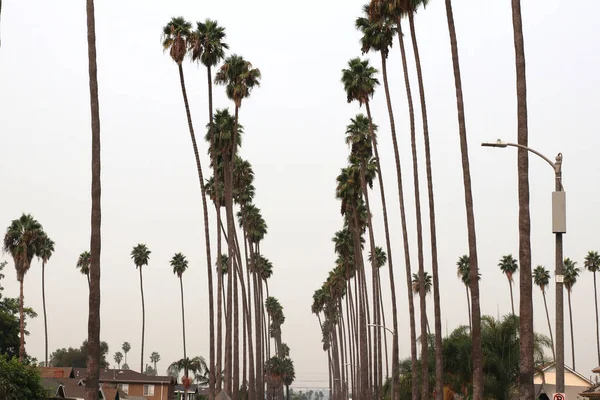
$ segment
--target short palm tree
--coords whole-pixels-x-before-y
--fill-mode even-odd
[[[550,319],[548,309],[545,293],[545,288],[549,285],[550,277],[550,273],[544,266],[538,265],[533,272],[533,278],[535,285],[539,287],[542,293],[548,325],[550,336],[553,358],[555,361],[555,353],[553,337],[552,328]]]
[[[150,358],[151,362],[153,363],[154,369],[155,374],[158,374],[157,368],[157,364],[160,360],[160,354],[157,352],[152,352]]]
[[[54,251],[54,241],[48,237],[44,231],[40,239],[40,244],[37,250],[36,256],[42,261],[42,294],[43,308],[44,320],[45,342],[45,366],[48,366],[48,340],[47,317],[46,313],[45,290],[45,266],[48,261],[52,255]]]
[[[462,255],[456,263],[457,267],[457,275],[464,285],[465,285],[467,301],[468,312],[469,328],[471,331],[472,325],[471,311],[469,291],[470,279],[470,260],[468,255]]]
[[[127,364],[127,355],[130,350],[131,350],[131,346],[129,342],[124,342],[122,345],[122,349],[124,353],[124,363]]]
[[[20,319],[20,338],[19,359],[22,363],[26,357],[25,348],[25,341],[24,284],[24,278],[30,267],[32,259],[37,253],[43,233],[42,225],[29,214],[22,214],[21,218],[13,220],[7,229],[3,242],[3,252],[9,253],[12,256],[17,275],[17,279],[20,285],[19,307]]]
[[[118,369],[121,369],[121,363],[123,360],[123,353],[122,353],[119,351],[117,351],[114,355],[114,360],[116,364],[117,362]]]
[[[151,252],[145,244],[139,244],[134,247],[131,253],[131,257],[136,267],[139,271],[140,283],[141,298],[142,304],[142,326],[141,349],[141,356],[140,373],[144,373],[144,360],[143,356],[144,350],[145,324],[145,306],[144,301],[143,282],[142,267],[147,266],[149,261],[149,257]]]
[[[89,251],[84,251],[84,252],[80,254],[78,259],[77,262],[76,267],[80,270],[81,274],[86,275],[88,283],[88,289],[90,286],[90,278],[89,274],[90,270],[91,255]]]
[[[172,376],[177,378],[182,371],[188,371],[188,373],[193,373],[196,377],[204,375],[208,372],[208,368],[205,361],[203,357],[199,356],[199,357],[181,359],[174,362],[170,364],[167,370],[168,375]],[[182,377],[182,383],[187,390],[192,380],[188,377]]]
[[[577,262],[573,261],[569,258],[564,259],[564,269],[563,274],[564,278],[564,285],[567,290],[568,295],[569,311],[570,325],[572,348],[572,367],[575,371],[575,358],[574,335],[572,312],[571,297],[572,289],[576,282],[580,272],[580,268],[576,267]]]
[[[170,263],[173,269],[173,273],[177,275],[179,279],[180,283],[181,302],[182,318],[183,347],[184,359],[187,359],[186,345],[185,324],[184,299],[183,285],[182,278],[183,273],[187,270],[188,266],[188,262],[185,256],[181,253],[176,253],[171,260]],[[185,374],[187,377],[187,370]]]
[[[514,281],[513,277],[518,268],[518,264],[516,259],[514,259],[510,254],[502,257],[498,264],[503,274],[505,274],[507,278],[509,283],[510,293],[512,312],[513,316],[515,314],[514,307],[513,293],[512,286]]]
[[[412,277],[412,292],[415,296],[420,294],[420,282],[419,275],[413,272]],[[431,294],[432,288],[433,287],[432,280],[432,276],[427,272],[425,272],[425,292],[427,295]],[[430,327],[428,323],[428,318],[427,321],[427,326],[428,334],[431,335]]]
[[[584,267],[589,271],[593,273],[594,283],[594,298],[595,302],[596,322],[597,345],[598,357],[598,362],[600,365],[600,340],[599,323],[598,304],[597,295],[596,272],[598,272],[600,268],[600,256],[598,252],[594,251],[589,251],[585,258],[584,263]]]

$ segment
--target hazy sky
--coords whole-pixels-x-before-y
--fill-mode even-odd
[[[132,1],[96,2],[96,15],[102,146],[102,339],[110,343],[109,361],[125,340],[132,344],[128,365],[139,369],[141,311],[138,274],[129,256],[132,246],[143,241],[152,251],[149,267],[144,268],[146,304],[146,363],[152,350],[161,353],[159,372],[164,373],[169,363],[182,357],[179,284],[168,263],[173,254],[181,251],[189,258],[191,268],[185,275],[188,354],[208,356],[208,323],[205,255],[199,188],[175,63],[161,49],[160,30],[173,15],[193,20],[216,19],[226,28],[231,51],[242,55],[262,71],[262,84],[239,110],[246,137],[240,154],[252,163],[256,176],[257,202],[270,228],[261,248],[275,266],[269,289],[284,306],[283,340],[289,344],[296,368],[297,386],[326,385],[327,369],[316,318],[310,312],[313,291],[322,284],[335,259],[331,237],[343,224],[334,195],[335,178],[346,162],[345,126],[360,108],[347,102],[339,77],[348,59],[361,55],[354,23],[365,0],[284,2],[271,0],[245,1]],[[0,228],[24,212],[33,213],[56,243],[56,250],[47,267],[46,286],[50,349],[79,345],[87,336],[87,283],[75,267],[78,255],[90,247],[90,135],[85,8],[83,1],[8,1],[2,11],[0,62]],[[599,249],[598,120],[600,81],[598,1],[584,0],[568,8],[559,0],[522,1],[527,68],[530,145],[552,158],[559,152],[564,153],[564,183],[568,196],[568,233],[565,237],[565,255],[582,263],[587,250]],[[510,1],[454,1],[465,97],[480,261],[482,313],[496,315],[510,312],[508,282],[496,265],[502,254],[518,255],[516,150],[480,148],[480,141],[500,139],[516,141],[515,69]],[[456,276],[455,260],[468,251],[453,75],[444,1],[434,0],[416,19],[429,115],[437,216],[443,321],[449,330],[467,322],[465,290]],[[400,325],[400,357],[409,357],[407,300],[393,157],[384,94],[380,88],[373,99],[373,115],[380,128],[380,152],[386,188],[396,270]],[[533,265],[554,266],[554,242],[550,221],[551,192],[555,185],[550,167],[534,156],[530,160]],[[397,40],[389,58],[390,85],[400,143],[412,257],[416,255],[408,116]],[[584,271],[573,292],[577,369],[585,376],[596,366],[592,275]],[[41,314],[29,324],[28,352],[43,360],[44,341],[39,263],[35,261],[25,280],[25,302]],[[207,118],[206,70],[186,62],[184,69],[197,138],[202,139]],[[536,331],[548,333],[540,291],[534,288]],[[385,245],[378,189],[372,195],[378,245]],[[7,296],[19,294],[10,256],[0,254],[9,263],[4,284]],[[215,108],[232,107],[219,86],[215,91]],[[417,94],[412,49],[408,45],[413,91]],[[425,170],[421,161],[421,196],[426,199]],[[554,315],[553,283],[547,295],[552,319]],[[383,272],[383,289],[389,306],[388,273]],[[417,130],[420,160],[424,160],[421,130]],[[567,363],[571,360],[570,337],[565,335]],[[206,146],[202,143],[203,169],[208,173]],[[368,54],[374,66],[381,68],[378,54]]]

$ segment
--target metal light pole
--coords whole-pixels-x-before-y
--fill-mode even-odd
[[[396,332],[390,329],[383,325],[375,324],[369,324],[366,326],[371,327],[373,327],[385,329],[388,332],[392,334],[394,342],[395,340],[396,342]],[[394,400],[394,394],[395,396],[394,387],[394,376],[392,376],[391,379],[391,399]],[[392,369],[392,373],[394,373],[393,368]],[[394,359],[392,362],[394,363]]]
[[[482,146],[504,148],[510,146],[524,149],[535,154],[543,159],[552,166],[555,174],[555,190],[552,194],[552,229],[555,236],[555,269],[556,293],[555,297],[556,303],[556,393],[564,393],[564,317],[563,294],[563,245],[562,236],[566,231],[566,196],[562,182],[562,153],[557,154],[554,163],[548,158],[535,150],[525,146],[513,143],[509,143],[498,140],[497,142],[487,143],[482,143]]]

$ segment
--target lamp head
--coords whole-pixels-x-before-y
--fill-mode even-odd
[[[481,145],[484,147],[490,147],[505,148],[507,147],[507,143],[502,141],[503,140],[499,139],[495,142],[483,142]]]

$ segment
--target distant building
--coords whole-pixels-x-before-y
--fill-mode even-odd
[[[555,362],[551,362],[540,367],[534,377],[534,382],[536,398],[542,400],[551,399],[556,391],[556,375]],[[570,400],[583,399],[583,397],[579,394],[591,386],[592,382],[584,376],[565,365],[564,367],[565,373],[564,381],[565,385],[565,392],[566,398]]]

